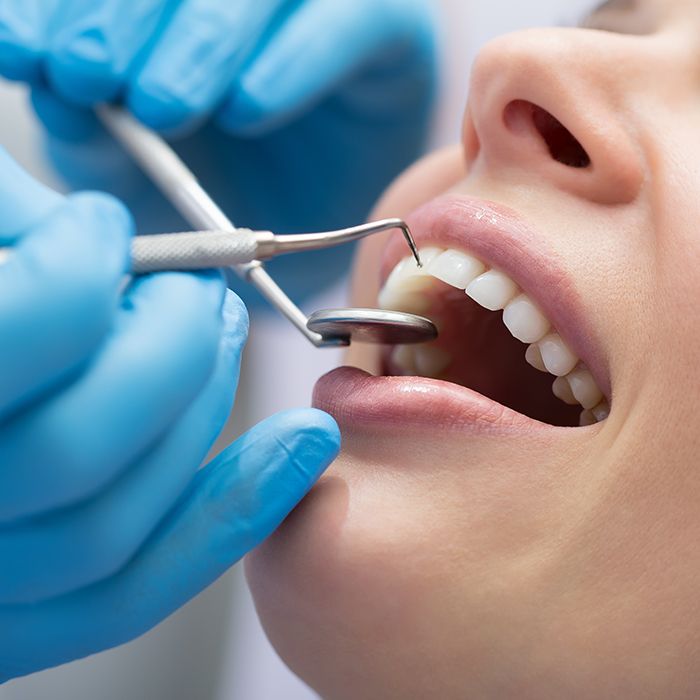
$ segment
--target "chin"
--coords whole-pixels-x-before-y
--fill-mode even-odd
[[[420,587],[429,583],[416,578],[406,523],[396,522],[397,530],[392,528],[391,518],[380,506],[381,495],[357,487],[357,464],[351,457],[341,456],[333,468],[271,538],[246,559],[246,575],[266,634],[283,661],[323,698],[400,697],[395,675],[412,654],[410,639],[422,640],[425,636],[415,627],[417,619],[426,619],[420,612]]]

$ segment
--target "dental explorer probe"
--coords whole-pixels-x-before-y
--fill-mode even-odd
[[[240,229],[233,231],[199,231],[136,236],[131,243],[131,272],[136,275],[165,271],[190,271],[243,265],[258,260],[266,260],[282,255],[324,249],[355,241],[391,229],[402,229],[417,262],[420,267],[420,259],[413,240],[404,223],[398,219],[389,219],[340,230],[308,234],[278,235],[271,232]],[[12,249],[0,247],[0,265],[8,258]]]
[[[239,231],[201,186],[193,173],[166,142],[157,134],[139,122],[124,109],[102,104],[95,111],[108,130],[186,220],[195,227],[217,232],[225,232],[233,238]],[[279,311],[316,347],[337,347],[349,345],[353,339],[363,342],[392,343],[423,342],[437,338],[437,328],[427,319],[409,314],[371,309],[333,310],[324,314],[317,332],[309,326],[310,321],[269,275],[259,259],[244,263],[234,264],[232,268],[240,278],[253,284],[268,302]],[[408,227],[399,219],[360,227],[369,235],[392,228],[401,228],[419,264],[420,259]],[[341,242],[344,235],[353,240],[363,234],[356,228],[323,234],[326,241]],[[311,245],[309,239],[302,241],[297,238],[296,244]]]
[[[238,229],[234,231],[199,231],[136,236],[132,241],[130,253],[131,263],[130,270],[135,276],[164,271],[193,271],[242,265],[258,260],[267,260],[282,255],[324,249],[355,241],[382,231],[406,227],[400,219],[390,219],[335,231],[307,234],[277,235],[267,231],[254,231],[247,229]],[[419,265],[420,261],[414,242],[407,229],[403,231]],[[8,258],[12,249],[0,247],[0,265]]]

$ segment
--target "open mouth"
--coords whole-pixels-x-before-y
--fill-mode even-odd
[[[387,347],[383,352],[383,374],[387,376],[417,376],[436,379],[470,389],[529,418],[555,426],[587,426],[606,420],[610,411],[609,401],[575,348],[579,338],[568,339],[566,329],[558,327],[534,297],[524,291],[513,270],[521,266],[510,263],[508,273],[494,263],[482,240],[481,251],[470,250],[469,243],[477,240],[478,236],[443,235],[440,225],[421,232],[419,227],[418,243],[424,267],[420,269],[410,257],[395,260],[400,249],[396,247],[385,268],[385,280],[378,300],[382,308],[428,316],[437,325],[440,334],[437,340],[429,344]],[[472,207],[467,227],[484,229],[484,208]],[[549,300],[549,308],[560,293],[543,279],[538,287]],[[513,249],[517,247],[505,235],[494,246],[510,248],[504,259],[514,260]],[[495,216],[489,214],[491,229],[500,228]]]

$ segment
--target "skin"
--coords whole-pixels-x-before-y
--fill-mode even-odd
[[[248,560],[248,576],[266,632],[286,663],[325,698],[696,698],[700,693],[700,605],[697,598],[700,579],[700,439],[697,301],[700,297],[700,6],[696,0],[643,0],[615,3],[594,16],[590,28],[533,30],[502,37],[484,48],[474,69],[461,146],[428,157],[402,176],[379,205],[376,216],[407,216],[416,206],[446,191],[480,196],[518,210],[561,257],[583,303],[600,347],[612,390],[612,414],[604,424],[551,438],[468,436],[438,427],[430,433],[343,424],[344,450],[331,471],[274,536]],[[529,100],[550,112],[572,132],[590,155],[592,167],[577,170],[554,161],[536,132],[511,130],[500,116],[513,100]],[[382,241],[370,241],[361,250],[355,274],[355,305],[375,305]],[[349,363],[376,371],[377,352],[365,349],[351,355]]]

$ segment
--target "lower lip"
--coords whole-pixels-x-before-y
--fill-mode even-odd
[[[376,377],[358,369],[343,367],[331,372],[320,379],[315,386],[313,406],[331,414],[342,428],[365,428],[373,431],[394,430],[398,427],[456,430],[476,434],[506,434],[571,430],[566,428],[559,428],[535,421],[467,388],[446,382],[419,377]]]

